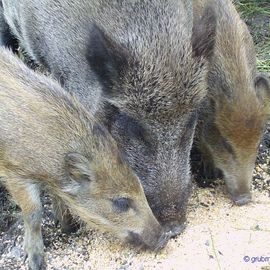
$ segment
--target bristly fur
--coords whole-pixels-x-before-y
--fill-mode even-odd
[[[69,92],[74,92],[81,102],[107,125],[121,149],[122,155],[140,178],[150,205],[158,218],[170,230],[183,222],[191,183],[189,158],[196,122],[194,115],[207,92],[207,76],[209,60],[213,54],[216,32],[216,16],[210,6],[203,12],[203,16],[193,24],[193,12],[191,0],[151,0],[147,1],[135,0],[85,0],[75,1],[63,0],[59,1],[41,0],[16,0],[17,5],[12,1],[3,0],[6,20],[21,44],[34,60],[44,64],[63,85]]]
[[[0,48],[0,150],[0,178],[22,210],[25,226],[25,251],[28,255],[29,269],[44,269],[44,249],[41,231],[42,207],[40,197],[40,188],[46,188],[54,199],[56,208],[55,213],[67,230],[73,225],[70,213],[74,213],[90,225],[113,233],[121,239],[126,240],[131,232],[137,235],[143,244],[150,248],[159,249],[168,242],[168,237],[163,233],[163,229],[154,216],[149,206],[139,179],[134,174],[121,157],[115,141],[107,130],[82,105],[78,100],[63,89],[58,83],[47,77],[34,72],[28,68],[8,50]],[[127,209],[114,210],[114,202],[120,199],[128,201]]]
[[[205,59],[211,54],[214,46],[215,20],[214,12],[209,7],[203,19],[195,26],[191,41],[191,27],[187,28],[190,18],[187,18],[181,2],[170,1],[166,2],[150,1],[142,5],[135,1],[133,5],[127,7],[121,6],[123,14],[139,13],[141,16],[132,16],[132,21],[128,16],[123,18],[125,29],[111,29],[111,26],[104,28],[103,15],[91,29],[87,56],[91,67],[96,73],[104,87],[104,91],[109,101],[117,104],[117,106],[129,113],[144,118],[156,118],[164,114],[167,119],[172,117],[177,118],[198,104],[206,94],[206,87],[202,86],[204,79],[204,72],[207,68]],[[110,13],[118,12],[119,6],[115,4],[110,7]],[[163,11],[166,15],[157,24],[156,17]],[[204,31],[206,23],[208,30]],[[102,11],[109,12],[103,7]],[[179,27],[182,23],[186,27]],[[176,4],[173,8],[172,3]]]

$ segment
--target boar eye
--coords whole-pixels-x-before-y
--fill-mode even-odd
[[[234,150],[232,146],[228,141],[229,140],[227,140],[223,138],[222,141],[222,143],[224,147],[231,155],[235,156],[235,154]]]
[[[114,208],[118,211],[120,212],[124,212],[128,211],[128,210],[130,207],[130,200],[127,198],[120,198],[112,200]]]
[[[140,123],[134,118],[125,114],[123,114],[121,115],[122,121],[122,126],[125,126],[125,131],[127,134],[129,138],[139,140],[147,144],[150,139],[149,136],[150,136],[148,132],[142,124]]]

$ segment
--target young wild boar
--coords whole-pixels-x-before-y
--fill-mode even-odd
[[[40,199],[40,189],[45,187],[51,195],[61,200],[79,217],[87,223],[95,227],[110,231],[123,240],[135,241],[152,249],[162,248],[167,243],[167,236],[153,214],[148,204],[140,182],[122,160],[117,148],[116,144],[107,131],[93,119],[89,113],[71,96],[56,83],[42,75],[37,74],[30,70],[5,49],[0,49],[0,173],[0,177],[7,188],[22,210],[25,227],[25,250],[28,255],[30,269],[40,269],[44,265],[43,258],[43,243],[41,233],[41,225],[42,209]]]
[[[217,168],[222,171],[228,190],[233,200],[236,204],[241,205],[248,203],[251,199],[251,195],[250,190],[253,171],[257,152],[260,141],[269,112],[270,85],[266,77],[257,73],[256,66],[256,58],[254,46],[251,36],[245,24],[241,19],[235,8],[230,0],[217,0],[213,1],[201,0],[194,0],[194,8],[195,18],[198,18],[202,13],[206,4],[211,3],[211,7],[216,11],[217,21],[217,33],[215,50],[211,62],[210,71],[208,77],[208,87],[209,91],[208,100],[208,105],[202,110],[199,121],[196,139],[196,145],[201,152],[203,162],[206,174],[209,174]]]
[[[81,102],[90,110],[102,116],[107,126],[123,152],[127,161],[139,177],[142,183],[149,203],[155,215],[168,229],[176,233],[180,231],[184,220],[190,184],[190,169],[189,156],[197,120],[196,111],[206,93],[206,79],[209,59],[213,51],[215,35],[215,17],[211,9],[207,7],[201,19],[193,26],[191,0],[151,0],[147,1],[135,0],[81,0],[77,1],[25,0],[8,1],[2,0],[6,21],[20,42],[33,59],[49,68],[55,77],[59,78],[66,89],[76,93]],[[106,100],[104,107],[101,98]]]

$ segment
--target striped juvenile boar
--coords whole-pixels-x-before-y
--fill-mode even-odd
[[[208,78],[208,86],[209,92],[207,104],[201,113],[197,133],[197,146],[201,152],[204,166],[204,174],[211,175],[216,168],[220,169],[224,177],[228,191],[232,199],[236,204],[241,205],[248,203],[251,199],[251,195],[250,190],[253,171],[257,152],[269,111],[270,84],[267,78],[257,72],[256,65],[256,58],[254,45],[250,34],[245,24],[241,19],[235,8],[230,0],[216,0],[212,1],[202,0],[194,0],[194,7],[195,19],[201,15],[206,4],[211,3],[212,8],[216,11],[217,19],[217,30],[216,45],[213,57],[211,63]]]
[[[206,9],[200,21],[193,26],[191,0],[151,0],[147,1],[135,0],[87,0],[73,1],[29,0],[3,1],[3,5],[6,20],[24,48],[35,60],[47,66],[69,91],[75,92],[88,109],[102,116],[107,126],[123,152],[127,161],[141,180],[149,203],[155,215],[168,229],[176,233],[180,232],[185,218],[185,211],[191,182],[189,156],[197,120],[196,111],[206,93],[206,78],[209,58],[213,50],[215,35],[215,17],[210,7]],[[100,100],[102,96],[107,100],[106,106],[102,107]]]
[[[167,237],[149,207],[140,182],[123,161],[118,151],[116,144],[107,131],[69,94],[56,83],[42,75],[37,74],[27,68],[7,50],[0,49],[0,176],[8,190],[21,208],[23,214],[25,231],[25,250],[28,255],[30,269],[40,269],[44,266],[43,255],[43,243],[41,233],[41,224],[42,208],[40,200],[40,189],[45,187],[52,196],[64,202],[77,216],[90,225],[111,232],[123,240],[135,241],[152,249],[162,248],[167,243]]]

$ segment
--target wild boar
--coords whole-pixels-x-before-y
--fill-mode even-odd
[[[76,93],[80,101],[92,112],[103,117],[104,122],[117,142],[127,161],[139,177],[143,185],[149,204],[157,218],[169,230],[180,233],[184,219],[191,181],[189,156],[197,119],[196,111],[206,94],[206,80],[209,60],[213,51],[215,36],[215,16],[213,11],[207,7],[200,21],[193,26],[192,13],[192,2],[188,0],[152,0],[148,1],[132,0],[119,1],[103,0],[74,1],[24,0],[9,1],[3,0],[5,19],[23,47],[33,59],[49,68],[55,77],[59,79],[67,90]]]
[[[42,208],[40,200],[40,191],[44,186],[54,198],[64,202],[74,214],[90,225],[100,229],[110,231],[121,239],[137,243],[153,249],[160,249],[165,245],[168,239],[161,226],[154,216],[148,204],[139,180],[124,162],[118,149],[116,143],[106,129],[96,121],[76,99],[60,87],[57,83],[43,75],[37,74],[24,65],[9,51],[1,48],[0,55],[0,178],[20,207],[23,215],[25,232],[25,250],[28,255],[30,269],[40,269],[44,266],[41,227]]]
[[[215,11],[217,18],[217,29],[216,44],[210,67],[208,78],[208,105],[205,106],[200,114],[195,143],[201,153],[204,166],[204,173],[210,175],[216,168],[220,169],[224,177],[228,191],[232,199],[236,204],[241,205],[248,203],[251,199],[251,192],[250,192],[252,176],[257,152],[269,111],[270,84],[267,78],[263,75],[258,73],[256,66],[256,57],[254,45],[250,34],[245,23],[241,19],[234,6],[230,0],[217,0],[213,1],[201,0],[194,0],[194,18],[198,18],[203,12],[205,5],[211,6]]]

